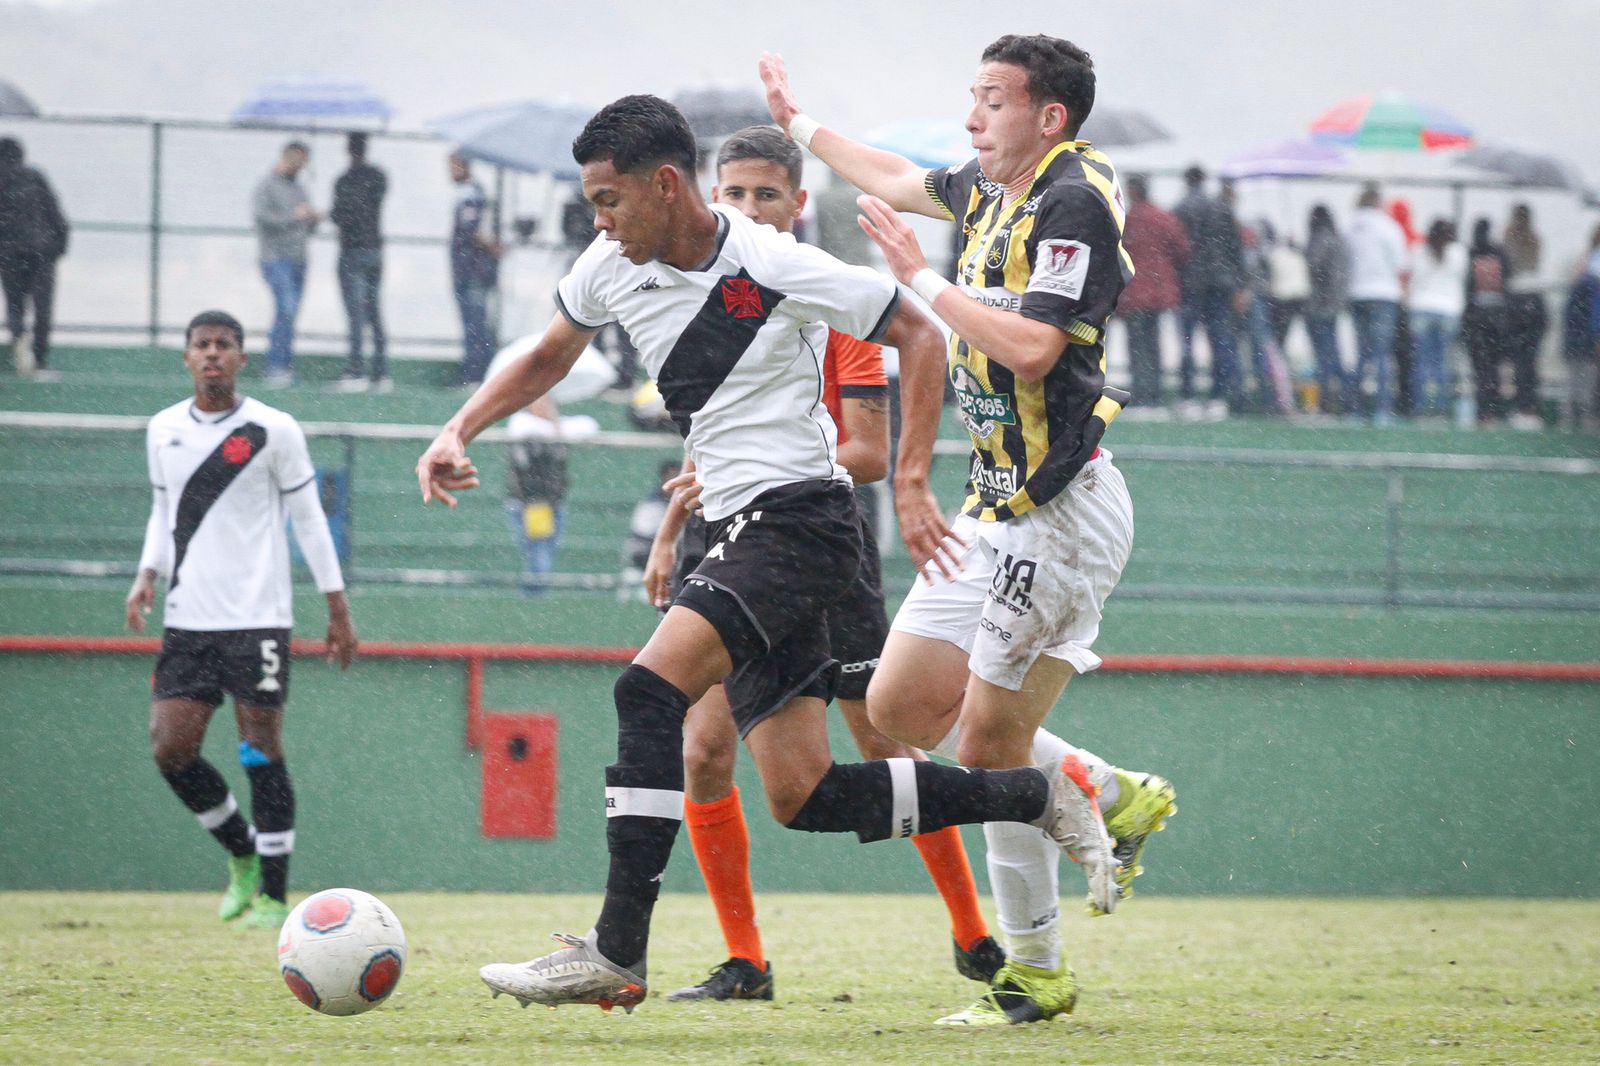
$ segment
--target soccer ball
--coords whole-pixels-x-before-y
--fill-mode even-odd
[[[325,1015],[345,1016],[363,1013],[383,1002],[397,986],[406,964],[406,939],[399,920],[384,903],[367,893],[347,887],[321,891],[304,900],[290,912],[281,930],[278,945],[279,968],[288,987],[303,1004]]]

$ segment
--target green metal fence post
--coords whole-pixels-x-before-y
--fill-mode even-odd
[[[149,346],[153,350],[159,347],[160,325],[160,244],[162,228],[161,203],[162,169],[162,144],[163,126],[161,122],[152,122],[150,226],[149,257],[149,309],[148,332]]]

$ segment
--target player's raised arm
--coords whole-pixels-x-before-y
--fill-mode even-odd
[[[784,61],[780,55],[764,52],[759,64],[759,72],[765,87],[768,105],[775,122],[793,139],[808,149],[836,172],[862,190],[879,197],[897,209],[943,219],[949,217],[943,206],[934,201],[927,190],[927,169],[895,153],[874,148],[824,127],[802,112],[792,93]]]
[[[940,425],[945,370],[944,338],[930,320],[909,301],[899,300],[882,341],[899,351],[902,421],[894,478],[895,505],[903,540],[914,563],[927,580],[923,566],[931,560],[947,579],[960,569],[958,546],[962,543],[954,536],[929,485],[933,448]]]
[[[557,314],[538,342],[483,384],[452,417],[418,461],[416,471],[424,505],[436,498],[453,509],[457,504],[453,492],[476,488],[480,480],[464,449],[482,430],[539,399],[564,378],[587,345],[593,331],[580,329],[563,316]]]

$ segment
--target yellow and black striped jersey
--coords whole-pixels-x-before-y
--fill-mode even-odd
[[[926,187],[930,197],[964,228],[956,280],[970,298],[1062,328],[1069,340],[1054,368],[1040,382],[1024,382],[957,336],[951,336],[949,371],[973,450],[965,512],[983,521],[1003,521],[1042,505],[1061,492],[1093,454],[1107,426],[1130,398],[1127,393],[1105,386],[1104,333],[1123,286],[1133,275],[1133,264],[1122,244],[1124,212],[1120,188],[1112,163],[1086,141],[1059,144],[1041,162],[1028,193],[1003,207],[1002,188],[985,177],[976,161],[927,173]]]

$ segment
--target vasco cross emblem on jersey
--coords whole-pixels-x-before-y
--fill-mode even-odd
[[[1090,259],[1090,247],[1079,241],[1056,239],[1041,241],[1037,247],[1034,268],[1026,288],[1027,292],[1042,292],[1073,299],[1082,297]]]
[[[720,287],[725,309],[734,319],[762,318],[765,312],[759,288],[752,280],[734,277],[724,279]]]
[[[253,452],[253,447],[251,442],[247,437],[235,434],[225,439],[222,445],[222,457],[225,462],[232,465],[242,465],[248,462]]]

